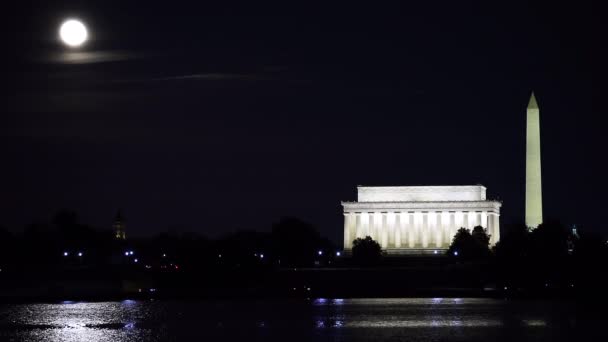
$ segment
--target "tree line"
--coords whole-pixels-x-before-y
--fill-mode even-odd
[[[586,288],[598,288],[608,284],[608,277],[602,269],[608,259],[608,243],[597,233],[573,231],[557,221],[550,221],[532,229],[523,224],[508,225],[504,228],[499,241],[495,246],[490,246],[490,236],[483,227],[477,226],[472,229],[460,228],[454,236],[445,256],[454,263],[486,264],[497,284],[504,289],[568,287],[582,286]],[[361,266],[380,266],[385,253],[378,242],[368,236],[353,240],[352,258]]]
[[[99,267],[123,265],[134,267],[158,267],[162,265],[180,265],[182,269],[208,267],[240,268],[269,266],[290,267],[309,267],[330,263],[336,256],[336,246],[318,232],[313,225],[299,219],[287,217],[272,224],[268,232],[249,230],[237,231],[216,239],[211,239],[197,233],[163,233],[150,237],[140,238],[116,239],[111,229],[98,229],[80,222],[76,213],[68,210],[62,210],[55,215],[50,222],[29,224],[21,233],[12,233],[7,229],[0,228],[0,267],[3,271],[45,269],[56,267]]]

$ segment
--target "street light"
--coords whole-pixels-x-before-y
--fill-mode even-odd
[[[322,255],[323,254],[322,250],[319,250],[318,253],[318,255]]]
[[[83,256],[83,253],[82,252],[78,252],[78,256],[81,257]]]
[[[66,257],[70,254],[68,253],[67,251],[63,253],[63,256]]]
[[[336,251],[336,256],[339,256],[337,257],[341,256],[341,252],[340,251]]]

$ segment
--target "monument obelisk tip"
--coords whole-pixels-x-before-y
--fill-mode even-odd
[[[531,94],[528,105],[527,109],[539,109],[534,92],[531,92]]]

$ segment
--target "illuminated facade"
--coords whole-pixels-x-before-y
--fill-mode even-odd
[[[542,193],[541,170],[540,124],[539,115],[539,108],[534,94],[532,93],[527,107],[526,144],[526,180],[525,215],[525,222],[528,227],[535,228],[543,222],[542,207]]]
[[[413,253],[437,253],[448,248],[457,230],[462,227],[471,229],[478,225],[486,228],[490,238],[490,244],[494,246],[500,237],[499,222],[501,202],[486,200],[486,187],[479,185],[473,186],[403,186],[377,187],[357,186],[357,202],[342,202],[344,213],[344,250],[350,250],[354,239],[369,236],[378,242],[390,254]]]

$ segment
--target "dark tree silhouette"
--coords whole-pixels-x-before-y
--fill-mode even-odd
[[[471,248],[471,244],[472,240],[471,234],[469,230],[465,228],[459,228],[453,238],[452,242],[447,252],[450,255],[464,257]]]
[[[538,286],[542,286],[566,282],[566,277],[568,277],[568,247],[569,233],[565,226],[556,222],[548,221],[541,224],[529,233],[529,243],[527,247],[528,263],[529,268],[527,278]]]
[[[230,264],[240,267],[256,267],[263,261],[259,255],[263,255],[267,259],[271,256],[271,234],[248,230],[243,230],[232,234],[217,242],[217,254],[222,256],[223,263],[227,265]],[[180,245],[184,242],[180,241]]]
[[[306,222],[296,218],[284,218],[272,226],[271,241],[273,258],[280,261],[280,266],[312,266],[318,258],[318,251],[323,250],[334,249],[328,240],[322,238],[314,226]]]
[[[369,235],[364,238],[358,238],[353,241],[353,247],[352,249],[353,259],[358,265],[365,266],[371,266],[377,264],[380,260],[382,256],[382,251],[381,247],[377,241],[373,240]]]
[[[530,241],[529,252],[532,257],[540,261],[545,260],[550,260],[561,259],[568,255],[568,247],[569,233],[565,226],[557,222],[548,221],[539,225],[538,227],[530,232]]]
[[[473,239],[482,250],[486,250],[489,252],[490,235],[486,233],[488,231],[481,226],[477,226],[472,229],[471,235]]]
[[[580,237],[574,238],[574,256],[579,260],[591,263],[594,260],[605,260],[606,256],[608,256],[608,243],[605,242],[599,234],[595,233],[581,232]]]
[[[498,276],[497,280],[506,288],[522,288],[526,286],[529,270],[529,246],[530,235],[528,226],[522,222],[517,224],[507,225],[503,226],[501,237],[495,248],[497,272]]]
[[[482,226],[475,226],[472,233],[467,228],[460,228],[455,235],[451,244],[448,250],[449,255],[458,257],[464,259],[481,259],[488,258],[491,253],[489,247],[489,243],[490,237]]]
[[[550,288],[554,286],[571,286],[575,278],[582,278],[581,272],[587,274],[592,273],[581,271],[590,263],[598,261],[597,254],[588,258],[583,255],[589,251],[598,250],[590,246],[582,247],[581,241],[567,230],[565,226],[553,221],[548,221],[539,225],[536,229],[530,230],[523,224],[507,227],[504,234],[496,247],[497,263],[500,280],[507,284],[528,288]],[[598,247],[602,244],[600,239],[590,243]]]
[[[496,254],[499,260],[510,260],[512,261],[524,259],[527,254],[527,252],[529,241],[529,228],[523,223],[512,225],[508,225],[504,227],[501,237],[495,248]]]
[[[608,285],[608,274],[605,272],[598,272],[597,263],[603,263],[608,260],[608,244],[600,235],[582,231],[579,236],[575,239],[573,255],[575,266],[572,273],[576,280],[578,287],[589,289],[591,293],[600,293],[604,291],[607,283]]]

